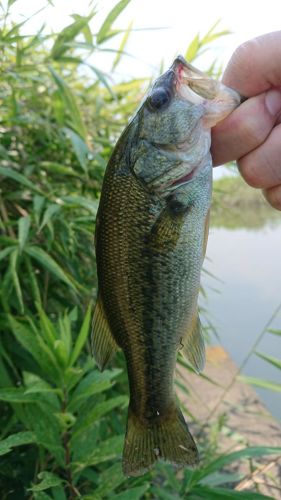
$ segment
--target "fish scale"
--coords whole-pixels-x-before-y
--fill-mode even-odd
[[[180,57],[176,59],[171,68],[156,81],[134,117],[118,141],[106,170],[98,212],[95,238],[98,281],[98,298],[93,318],[92,351],[99,366],[102,370],[119,348],[123,350],[127,365],[130,393],[127,427],[123,453],[123,470],[126,475],[139,475],[150,469],[156,460],[162,459],[179,466],[198,463],[198,451],[181,412],[176,403],[173,384],[177,354],[180,350],[197,372],[204,366],[204,343],[197,311],[197,302],[200,284],[200,274],[206,247],[208,231],[208,215],[211,201],[212,165],[210,151],[210,126],[228,114],[239,102],[238,94],[199,72],[193,68]],[[210,98],[200,96],[201,88]],[[198,95],[193,94],[198,86]],[[192,82],[192,90],[187,82]]]

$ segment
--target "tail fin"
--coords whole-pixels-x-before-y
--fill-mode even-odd
[[[172,415],[167,416],[160,416],[151,423],[147,424],[143,423],[129,408],[128,415],[127,429],[124,446],[123,455],[123,471],[125,475],[132,476],[137,476],[143,474],[150,469],[157,460],[161,459],[175,465],[182,466],[187,465],[192,466],[197,464],[199,460],[197,448],[188,428],[180,409],[175,406],[175,410]]]

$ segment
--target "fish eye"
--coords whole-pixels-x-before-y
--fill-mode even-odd
[[[170,93],[167,89],[163,88],[159,88],[154,90],[152,94],[149,97],[147,101],[148,106],[151,111],[157,111],[162,109],[166,107],[169,103],[171,99],[171,95]]]

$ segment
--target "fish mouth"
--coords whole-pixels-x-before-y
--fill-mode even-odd
[[[178,95],[183,98],[194,104],[200,104],[204,106],[206,112],[205,117],[201,123],[208,128],[210,128],[220,121],[224,119],[233,109],[239,105],[241,101],[241,97],[239,93],[233,89],[227,87],[221,82],[212,78],[199,70],[186,61],[183,56],[179,55],[174,61],[171,68],[175,76],[175,89]]]
[[[196,68],[186,61],[183,56],[179,55],[174,61],[171,68],[175,75],[176,90],[179,95],[184,98],[195,104],[199,104],[204,102],[204,100],[212,100],[216,98],[221,84]]]

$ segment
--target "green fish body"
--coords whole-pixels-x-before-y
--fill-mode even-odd
[[[203,369],[205,356],[204,345],[197,308],[201,269],[205,253],[208,231],[208,216],[211,202],[212,166],[210,151],[210,128],[239,104],[238,94],[205,76],[187,64],[182,57],[178,57],[168,71],[157,80],[132,120],[118,141],[106,170],[97,218],[96,237],[96,252],[99,292],[93,320],[92,346],[94,357],[102,370],[118,348],[122,349],[126,359],[130,390],[130,400],[123,456],[123,470],[126,475],[139,475],[149,469],[158,458],[177,465],[195,465],[198,461],[197,448],[175,399],[173,384],[177,352],[182,352],[197,372]]]

